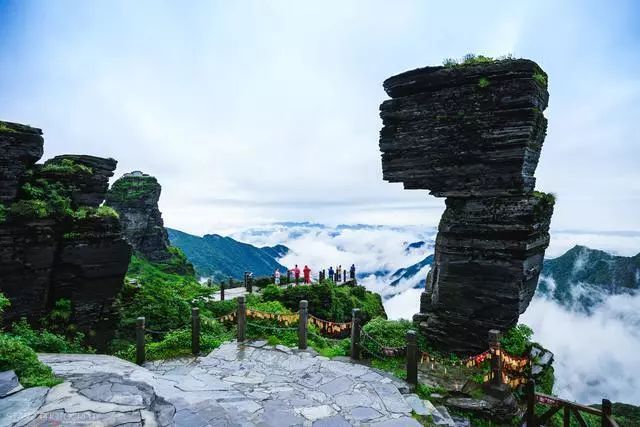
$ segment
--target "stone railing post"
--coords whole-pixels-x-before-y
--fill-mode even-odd
[[[350,354],[352,359],[356,360],[360,360],[360,338],[361,333],[360,328],[360,310],[355,307],[352,311],[351,339],[351,348]]]
[[[346,282],[347,273],[346,270],[343,270],[343,282]]]
[[[601,427],[611,427],[611,425],[608,418],[612,416],[612,406],[611,401],[607,399],[603,399],[602,402],[602,410]]]
[[[145,317],[138,317],[136,323],[136,364],[140,365],[144,364],[146,359],[145,348]]]
[[[509,385],[503,383],[502,373],[503,367],[503,359],[501,346],[500,344],[501,332],[497,330],[490,330],[488,334],[489,338],[489,345],[491,356],[491,373],[492,377],[486,386],[486,393],[497,398],[504,398],[510,394],[511,390]]]
[[[527,426],[536,427],[535,403],[536,405],[535,390],[535,382],[533,379],[529,379],[525,386],[525,396],[527,409],[526,410],[526,422]]]
[[[418,358],[417,335],[415,331],[409,330],[406,335],[406,342],[407,352],[406,359],[407,381],[410,384],[416,386],[418,383]]]
[[[237,309],[237,338],[238,342],[245,341],[246,337],[247,318],[246,315],[247,314],[246,309],[246,302],[244,296],[239,296],[237,299],[238,304]]]
[[[220,301],[224,301],[225,299],[225,286],[224,282],[221,282],[220,287]],[[231,279],[230,280],[231,282]]]
[[[286,276],[287,280],[287,284],[290,284],[291,282],[291,271],[289,270],[287,270],[287,274]]]
[[[193,306],[191,314],[191,324],[192,328],[191,332],[192,344],[192,354],[195,356],[199,355],[200,351],[200,339],[201,321],[200,317],[199,308]]]
[[[308,313],[308,300],[301,300],[299,303],[299,317],[298,340],[298,348],[302,350],[307,349],[307,335]]]

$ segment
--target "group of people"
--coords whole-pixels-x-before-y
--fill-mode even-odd
[[[298,284],[300,280],[300,274],[303,273],[303,284],[311,284],[311,270],[306,264],[302,270],[301,270],[296,263],[293,269],[288,270],[288,278],[292,273],[296,284]],[[328,276],[325,275],[325,270],[321,270],[320,279],[326,279],[327,277],[333,280],[337,283],[347,279],[341,265],[338,265],[334,271],[333,265],[328,268]],[[274,273],[274,281],[276,285],[280,285],[281,281],[281,271],[277,268]],[[349,270],[349,276],[350,280],[355,279],[355,270],[356,272],[355,264],[352,264]]]

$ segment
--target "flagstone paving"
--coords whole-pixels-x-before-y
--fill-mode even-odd
[[[279,346],[274,348],[261,341],[243,345],[228,342],[207,356],[146,363],[143,368],[111,356],[89,355],[41,354],[40,359],[66,381],[52,388],[35,388],[23,390],[0,400],[0,426],[90,425],[95,426],[288,426],[420,426],[410,415],[416,404],[416,395],[402,395],[409,392],[406,383],[374,369],[344,360],[329,359],[308,351],[300,351]]]

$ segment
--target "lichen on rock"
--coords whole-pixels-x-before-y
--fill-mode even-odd
[[[383,102],[380,108],[383,126],[379,136],[384,179],[391,182],[402,182],[407,189],[425,189],[439,197],[446,197],[446,209],[440,221],[433,264],[421,302],[420,312],[415,319],[431,344],[442,350],[463,354],[486,350],[488,330],[493,329],[505,331],[516,325],[519,315],[525,310],[534,294],[549,236],[548,231],[554,203],[552,196],[534,191],[535,173],[546,132],[547,121],[543,114],[548,102],[546,75],[535,62],[524,59],[507,59],[495,61],[483,61],[462,66],[421,68],[389,78],[383,84],[391,99]]]

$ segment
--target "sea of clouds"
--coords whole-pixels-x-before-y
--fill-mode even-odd
[[[529,325],[534,329],[534,338],[555,354],[556,385],[553,391],[561,397],[589,404],[599,402],[602,398],[640,405],[640,298],[640,294],[608,296],[590,315],[576,307],[565,307],[546,297],[536,295],[520,321]],[[419,300],[425,278],[429,267],[422,268],[415,276],[400,281],[397,286],[391,287],[394,272],[423,260],[427,255],[432,254],[436,228],[421,226],[384,226],[360,225],[332,226],[304,223],[278,223],[243,230],[232,234],[233,238],[260,246],[283,244],[292,250],[279,261],[287,266],[308,264],[315,271],[340,264],[344,267],[356,264],[360,277],[360,283],[383,296],[385,309],[390,319],[409,318],[419,310]],[[602,233],[575,231],[552,231],[552,240],[547,256],[554,257],[579,244],[621,255],[630,256],[640,252],[640,233]],[[589,285],[574,286],[574,293],[591,292]],[[407,250],[408,244],[421,241],[427,242],[420,248]]]

